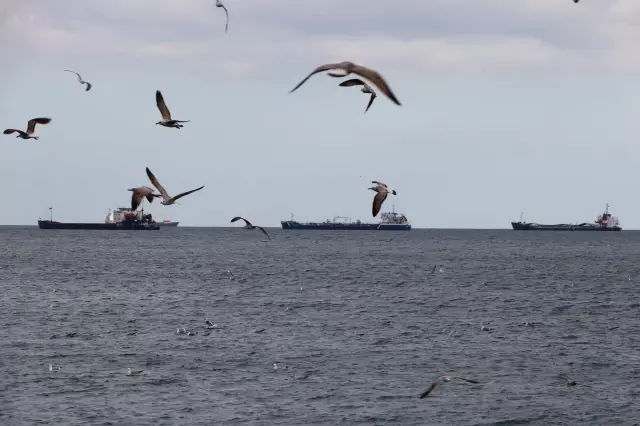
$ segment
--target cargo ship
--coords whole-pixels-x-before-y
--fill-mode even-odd
[[[606,204],[605,212],[597,217],[597,220],[593,223],[567,224],[560,224],[550,225],[525,222],[522,219],[522,215],[519,222],[511,222],[513,230],[537,230],[560,231],[621,231],[622,229],[619,224],[619,220],[609,213],[609,204]]]
[[[159,230],[160,226],[154,222],[151,214],[144,214],[144,210],[133,212],[126,208],[119,208],[114,212],[110,210],[107,214],[104,223],[66,223],[53,220],[52,213],[52,208],[49,208],[50,212],[50,220],[44,220],[38,219],[38,225],[40,229],[57,229],[80,230]]]
[[[294,220],[292,214],[290,220],[280,222],[283,230],[370,230],[407,231],[411,230],[411,225],[404,214],[400,214],[393,212],[381,213],[381,221],[378,223],[366,223],[359,220],[352,222],[350,218],[341,216],[337,216],[330,220],[328,219],[324,222],[313,222],[301,223]]]
[[[120,207],[113,211],[109,210],[107,214],[107,219],[109,223],[118,222],[124,220],[124,215],[130,212],[130,209],[126,207]],[[170,220],[164,220],[160,222],[156,221],[152,219],[152,223],[159,226],[177,227],[180,222],[174,222]],[[151,217],[151,215],[148,216]]]

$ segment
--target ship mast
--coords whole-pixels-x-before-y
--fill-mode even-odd
[[[50,212],[50,222],[52,222],[52,208],[54,207],[50,206],[49,208]]]

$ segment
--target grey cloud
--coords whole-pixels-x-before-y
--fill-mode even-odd
[[[80,0],[21,0],[0,7],[2,14],[0,40],[10,41],[12,46],[34,51],[47,48],[62,52],[102,55],[106,54],[183,59],[195,65],[222,69],[221,64],[235,64],[234,69],[244,62],[247,69],[266,67],[273,69],[281,62],[314,64],[317,60],[369,59],[387,64],[410,65],[418,69],[477,66],[481,67],[544,66],[562,62],[582,66],[610,61],[617,66],[638,67],[638,62],[630,54],[640,33],[633,25],[640,12],[629,0],[593,0],[576,5],[570,0],[404,0],[391,3],[387,0],[247,0],[226,2],[230,15],[230,34],[223,34],[224,15],[212,0],[112,0],[108,2]]]

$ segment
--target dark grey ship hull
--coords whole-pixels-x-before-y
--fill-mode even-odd
[[[156,224],[152,224],[135,221],[125,221],[114,223],[65,223],[47,220],[43,221],[38,219],[38,225],[40,229],[56,229],[79,230],[158,230],[161,228]]]
[[[567,224],[546,225],[542,224],[519,222],[511,222],[513,230],[525,230],[548,231],[620,231],[623,229],[619,226],[609,227],[602,227],[594,224],[584,223],[575,225]]]

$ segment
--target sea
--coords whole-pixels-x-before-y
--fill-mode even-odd
[[[0,425],[634,425],[640,425],[640,232],[533,232],[505,230],[446,230],[414,229],[410,232],[326,231],[285,231],[270,227],[271,242],[259,232],[235,228],[164,228],[159,231],[98,231],[42,230],[35,227],[0,227]],[[441,384],[423,400],[418,397],[440,375],[460,375],[479,384],[455,380]],[[128,377],[127,368],[144,371]]]

